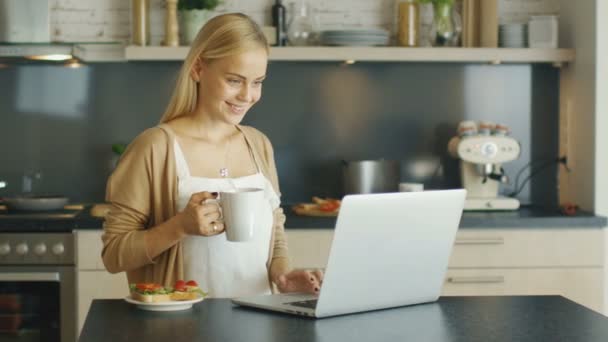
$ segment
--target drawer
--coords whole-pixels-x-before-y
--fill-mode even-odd
[[[602,268],[559,268],[553,269],[547,268],[511,269],[468,269],[448,270],[442,293],[445,296],[514,295],[561,295],[601,313],[603,306],[603,273]]]
[[[77,243],[77,268],[80,270],[106,270],[102,260],[101,255],[103,244],[101,239],[102,231],[100,230],[79,230],[76,235]]]
[[[464,267],[533,267],[556,266],[603,266],[603,231],[599,229],[461,229],[458,233],[450,260],[449,266],[453,268]]]

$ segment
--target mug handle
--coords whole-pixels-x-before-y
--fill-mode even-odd
[[[217,205],[218,209],[219,213],[220,211],[220,218],[219,216],[218,220],[223,220],[223,212],[222,208],[220,204],[220,195],[219,192],[217,198],[213,199],[206,199],[202,201],[203,204],[210,203]]]

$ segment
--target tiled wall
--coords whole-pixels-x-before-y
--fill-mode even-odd
[[[48,0],[51,7],[51,24],[52,38],[57,41],[128,41],[130,29],[130,0]],[[317,15],[322,28],[353,27],[382,27],[388,29],[392,28],[394,0],[307,0]],[[559,13],[559,0],[499,0],[499,16],[501,21],[510,21],[525,20],[530,14]],[[222,13],[239,11],[251,15],[259,24],[270,25],[270,8],[274,2],[273,0],[226,0],[216,9],[216,13]],[[151,41],[153,45],[159,45],[164,35],[164,12],[165,2],[161,0],[150,0]],[[292,0],[284,0],[288,7]]]
[[[551,158],[557,154],[558,70],[548,65],[489,65],[437,63],[358,63],[347,68],[336,63],[308,63],[272,62],[270,66],[262,100],[248,115],[245,122],[265,132],[273,142],[284,203],[309,200],[312,195],[337,196],[341,190],[340,160],[388,158],[402,160],[402,181],[421,181],[428,189],[458,187],[458,163],[446,156],[446,145],[460,120],[488,120],[508,124],[522,145],[522,157],[504,166],[510,177],[530,161]],[[45,175],[39,191],[63,193],[75,201],[96,202],[102,199],[112,157],[111,144],[130,141],[144,129],[156,124],[166,105],[180,62],[95,63],[75,69],[54,65],[25,64],[0,70],[0,137],[11,143],[0,144],[0,178],[10,184],[0,195],[19,192],[22,174],[38,169]],[[128,40],[130,0],[50,0],[54,39],[69,41],[103,41]],[[325,25],[390,26],[392,0],[310,0],[322,16]],[[551,204],[556,197],[556,172],[553,166],[537,176],[519,196],[523,203]],[[502,20],[515,20],[530,13],[557,12],[556,0],[500,0]],[[267,24],[271,0],[225,0],[218,12],[242,11]],[[163,0],[152,0],[152,33],[157,45],[163,34]]]

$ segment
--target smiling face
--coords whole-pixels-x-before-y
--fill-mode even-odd
[[[207,62],[202,62],[197,70],[193,71],[193,78],[199,81],[198,102],[197,106],[202,112],[213,120],[235,125],[240,123],[249,109],[261,98],[262,84],[266,74],[268,56],[265,50],[261,48],[243,53]]]

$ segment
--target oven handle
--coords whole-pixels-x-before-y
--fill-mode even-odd
[[[60,274],[57,272],[40,272],[22,273],[0,273],[0,282],[37,282],[60,281]]]

